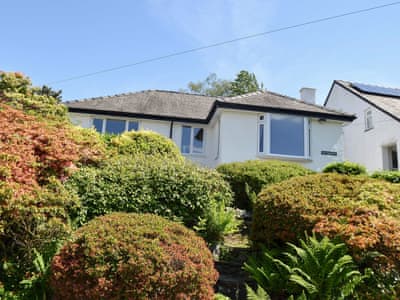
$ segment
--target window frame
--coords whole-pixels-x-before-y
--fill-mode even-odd
[[[139,120],[135,119],[129,119],[113,117],[104,117],[92,116],[92,128],[93,128],[97,131],[94,125],[94,120],[97,119],[102,120],[102,129],[100,133],[103,134],[107,133],[106,130],[106,126],[107,120],[113,120],[124,121],[125,123],[124,131],[120,134],[124,133],[123,132],[127,132],[129,128],[129,123],[132,122],[136,122],[137,124],[137,130],[140,130],[140,124]]]
[[[374,129],[373,115],[372,110],[370,107],[364,110],[364,130],[367,131]],[[369,125],[368,118],[370,119],[370,123]]]
[[[292,159],[309,160],[311,159],[310,150],[310,119],[307,117],[297,115],[272,113],[268,113],[264,114],[257,115],[258,122],[257,123],[257,155],[260,156],[281,158]],[[294,117],[299,117],[303,118],[303,134],[304,138],[303,143],[304,155],[300,156],[296,155],[291,155],[283,154],[271,153],[271,137],[272,139],[271,130],[271,115],[280,115]],[[265,151],[260,151],[260,145],[261,125],[263,125],[263,150]]]
[[[183,124],[181,127],[181,137],[180,150],[182,154],[182,155],[186,155],[199,156],[205,155],[206,141],[206,128],[203,126],[193,125],[189,125]],[[203,141],[202,145],[201,152],[193,152],[194,138],[194,130],[197,129],[202,129],[203,131]],[[190,137],[189,152],[185,153],[182,150],[183,132],[183,128],[186,127],[190,128]]]

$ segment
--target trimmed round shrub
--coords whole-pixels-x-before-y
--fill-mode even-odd
[[[381,179],[394,183],[400,183],[400,171],[376,171],[378,172],[374,172],[371,176],[373,178]]]
[[[67,243],[54,258],[52,263],[50,284],[55,294],[54,299],[169,299],[213,299],[213,286],[216,282],[218,274],[214,268],[212,256],[204,241],[192,231],[179,224],[154,215],[144,214],[113,213],[93,220],[76,232],[72,241]]]
[[[308,175],[314,173],[314,172],[298,164],[294,163],[270,160],[248,160],[250,161],[229,163],[223,164],[217,167],[217,171],[223,174],[224,179],[228,181],[234,193],[234,206],[243,209],[251,209],[253,200],[251,199],[254,194],[256,195],[267,185],[283,181],[292,177]]]
[[[363,166],[359,164],[351,162],[346,161],[344,162],[334,162],[329,164],[324,167],[323,172],[326,173],[336,173],[350,175],[363,175],[367,174],[366,168]]]
[[[116,150],[118,154],[125,155],[135,155],[139,154],[152,155],[159,155],[164,157],[168,159],[173,159],[183,161],[183,157],[180,152],[179,148],[177,146],[172,140],[165,137],[155,132],[149,131],[129,131],[131,132],[126,132],[118,136],[112,137],[109,143],[110,148]]]
[[[259,195],[255,205],[252,228],[252,240],[257,243],[276,244],[282,244],[286,242],[294,242],[306,232],[310,233],[313,231],[332,238],[338,237],[346,243],[355,258],[359,260],[370,251],[377,251],[384,255],[383,262],[400,266],[400,234],[400,186],[362,176],[351,176],[335,174],[317,174],[292,179],[266,188]]]
[[[114,211],[133,212],[143,212],[152,213],[166,217],[170,219],[182,221],[186,225],[190,227],[198,223],[200,217],[205,217],[213,201],[222,202],[227,205],[232,201],[231,191],[228,184],[224,181],[220,174],[212,170],[198,167],[192,163],[166,159],[155,156],[137,155],[133,157],[122,156],[105,161],[101,167],[97,168],[90,167],[82,168],[71,176],[66,183],[67,188],[77,192],[80,198],[88,220],[96,216],[103,215]]]

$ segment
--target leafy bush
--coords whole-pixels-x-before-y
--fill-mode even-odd
[[[239,227],[243,222],[236,217],[236,212],[232,208],[226,207],[224,203],[220,202],[212,201],[209,207],[206,212],[204,217],[201,217],[198,225],[194,227],[199,233],[208,243],[212,247],[219,243],[224,241],[224,237],[229,234],[238,233]]]
[[[15,196],[14,192],[19,187],[1,181],[0,186],[0,260],[4,268],[0,268],[0,279],[5,285],[7,290],[13,290],[18,285],[21,280],[31,278],[35,272],[34,260],[35,250],[43,254],[47,259],[53,255],[57,249],[59,241],[69,236],[70,230],[69,220],[71,216],[77,215],[79,206],[77,197],[66,191],[58,181],[53,180],[47,186],[35,188],[28,193]]]
[[[314,172],[305,168],[298,164],[286,162],[269,160],[249,160],[251,161],[229,163],[218,166],[216,171],[220,172],[229,183],[234,193],[235,207],[245,209],[249,209],[252,207],[252,203],[250,194],[253,193],[257,194],[267,185],[283,181],[292,177],[306,175],[314,173]]]
[[[179,149],[173,141],[157,133],[150,131],[130,131],[117,136],[111,137],[110,140],[109,145],[111,149],[122,155],[129,155],[133,156],[138,154],[151,155],[159,155],[164,157],[167,159],[173,159],[183,161],[183,157],[181,154]]]
[[[334,162],[329,164],[324,167],[323,172],[326,173],[335,173],[351,175],[363,175],[367,174],[366,168],[363,166],[359,164],[346,161],[344,162]]]
[[[373,178],[381,179],[394,183],[400,183],[400,171],[376,171],[378,172],[374,172],[371,176]]]
[[[54,91],[50,88],[45,86],[41,87],[33,87],[31,81],[29,78],[18,72],[0,72],[0,102],[11,106],[17,109],[22,110],[27,113],[48,120],[48,119],[67,121],[67,109],[65,105],[61,103],[61,91]]]
[[[6,291],[15,291],[20,287],[19,282],[24,279],[26,283],[35,276],[34,255],[35,248],[47,259],[53,255],[56,250],[58,242],[68,236],[71,230],[70,225],[71,221],[79,215],[79,200],[76,194],[65,189],[61,182],[77,169],[77,165],[95,162],[102,157],[104,148],[93,131],[75,128],[65,122],[55,121],[49,122],[39,121],[36,117],[27,115],[23,112],[0,103],[0,258],[0,281],[4,283]]]
[[[399,269],[400,249],[400,237],[398,233],[400,229],[400,186],[362,176],[350,176],[335,174],[317,174],[293,179],[266,188],[260,193],[255,206],[252,228],[252,239],[256,242],[266,243],[270,245],[276,243],[294,242],[305,233],[314,231],[330,237],[340,237],[348,246],[355,259],[359,262],[369,251],[377,251],[386,256],[380,258],[390,264],[395,264]]]
[[[262,289],[278,297],[293,295],[298,296],[304,295],[308,299],[328,300],[347,299],[354,296],[357,288],[367,275],[362,275],[358,270],[351,257],[347,253],[346,245],[343,243],[335,243],[331,241],[326,236],[319,241],[315,236],[311,237],[307,236],[305,240],[300,240],[300,247],[293,244],[288,243],[289,250],[283,254],[281,258],[276,257],[266,250],[260,259],[250,258],[249,262],[245,264],[244,269],[249,272],[252,277]]]
[[[213,287],[219,274],[214,269],[212,257],[203,240],[196,236],[194,232],[181,225],[154,215],[144,214],[113,213],[93,220],[78,230],[71,242],[67,243],[53,260],[52,266],[51,285],[55,293],[55,299],[197,299],[213,299]]]
[[[143,155],[137,155],[133,157],[118,157],[108,160],[99,168],[88,167],[82,168],[71,177],[66,183],[67,188],[77,192],[85,209],[88,219],[115,211],[134,212],[145,212],[157,214],[171,219],[183,221],[188,226],[196,225],[200,217],[204,217],[212,202],[222,202],[228,206],[231,201],[231,192],[229,187],[218,173],[212,170],[201,168],[189,162],[183,162],[172,160],[167,160],[161,157],[150,157]]]
[[[89,135],[92,131],[75,128],[64,123],[56,123],[48,124],[33,117],[4,105],[0,105],[0,141],[1,145],[0,164],[0,180],[12,183],[16,183],[20,184],[20,188],[17,192],[22,192],[27,189],[36,187],[45,183],[48,177],[54,176],[60,179],[65,179],[76,169],[75,165],[79,163],[86,163],[99,160],[101,157],[103,149],[100,142]]]

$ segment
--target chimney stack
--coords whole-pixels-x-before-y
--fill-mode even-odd
[[[304,87],[300,89],[300,99],[305,102],[311,104],[315,104],[316,102],[316,89],[314,88],[310,88]]]

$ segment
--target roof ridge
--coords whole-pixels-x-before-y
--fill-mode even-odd
[[[177,94],[187,95],[204,97],[211,98],[219,98],[217,97],[209,96],[202,94],[191,93],[187,92],[170,90],[152,89],[148,89],[146,90],[142,90],[134,92],[127,92],[119,93],[111,95],[100,96],[87,98],[75,99],[63,101],[63,103],[72,103],[96,100],[126,96],[143,93],[154,92],[166,93]]]
[[[266,92],[262,90],[257,90],[259,91],[251,92],[235,96],[225,96],[221,98],[223,99],[233,99],[244,98],[259,94]]]

